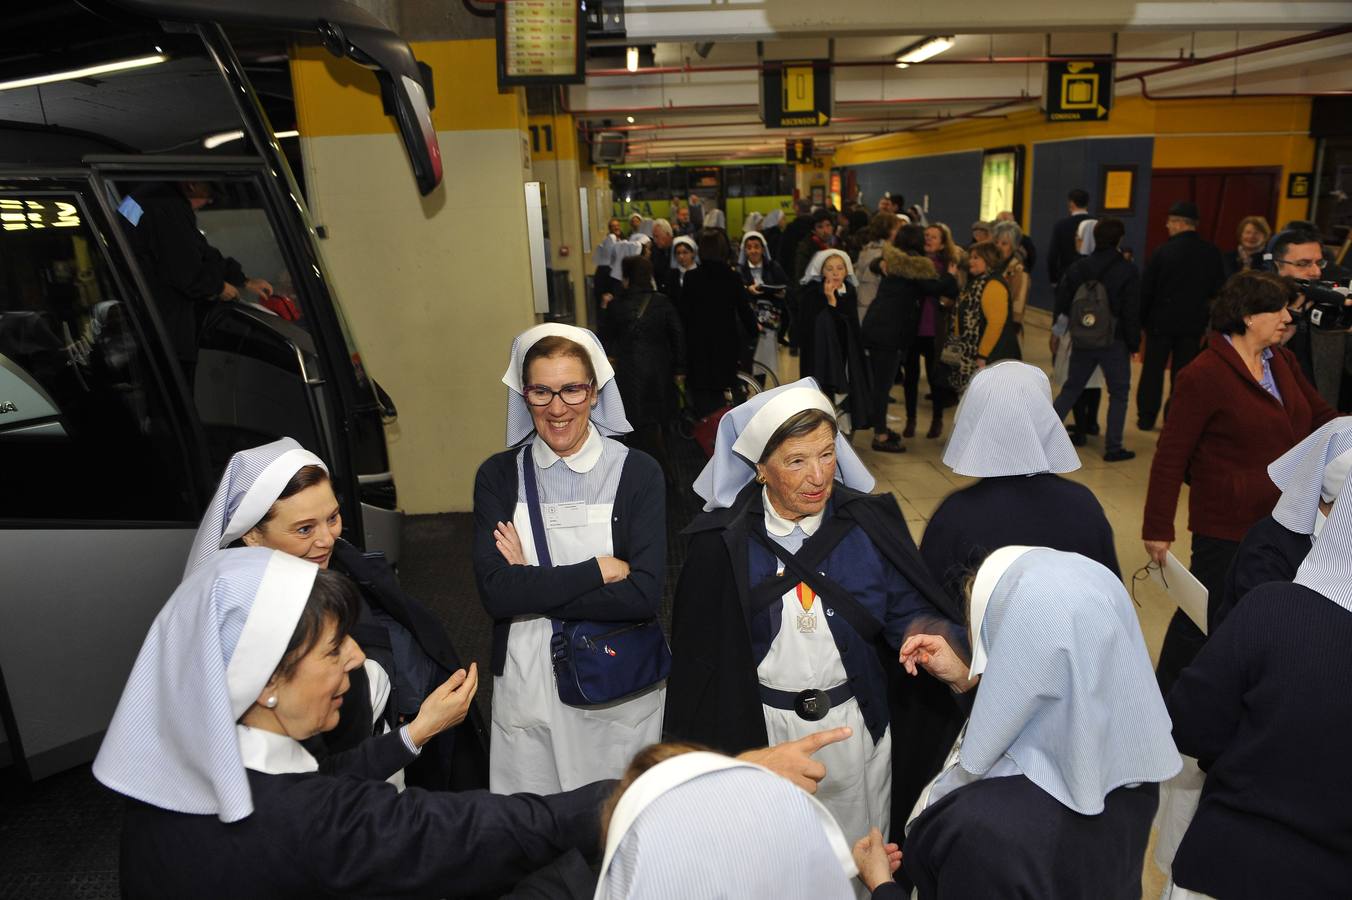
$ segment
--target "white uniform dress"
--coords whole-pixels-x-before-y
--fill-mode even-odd
[[[833,815],[851,842],[868,834],[869,828],[876,826],[886,835],[890,824],[891,780],[891,742],[890,727],[875,745],[855,697],[831,708],[823,719],[814,722],[801,719],[796,712],[763,705],[768,741],[771,745],[827,729],[848,725],[854,732],[848,740],[829,745],[813,756],[827,767],[827,776],[819,785],[816,796]],[[846,682],[848,676],[831,632],[833,624],[850,627],[818,598],[812,598],[810,608],[805,611],[796,588],[783,595],[780,629],[756,671],[761,685],[795,693],[807,689],[828,690]],[[777,514],[764,495],[765,523],[770,539],[794,553],[821,525],[822,513],[792,523]]]
[[[495,677],[492,702],[492,731],[490,761],[490,789],[496,793],[526,792],[547,794],[570,790],[601,779],[620,777],[637,750],[660,740],[665,692],[665,681],[627,700],[600,706],[575,707],[560,702],[551,661],[552,620],[547,616],[515,616],[510,629],[503,675]],[[576,454],[561,460],[537,435],[531,445],[549,552],[554,565],[567,565],[613,554],[611,521],[620,476],[628,451],[622,443],[601,436],[592,425],[588,437]],[[539,564],[518,460],[518,501],[513,520],[529,564]]]

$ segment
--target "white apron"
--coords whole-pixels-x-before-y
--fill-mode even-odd
[[[548,794],[571,790],[601,779],[619,778],[639,749],[660,741],[666,682],[617,703],[585,708],[565,705],[559,700],[551,660],[552,620],[533,614],[512,619],[503,674],[494,678],[490,764],[490,789],[497,794],[523,792]],[[613,504],[587,504],[584,526],[547,527],[547,544],[554,564],[566,565],[613,554],[611,519]],[[518,502],[513,520],[530,566],[538,563],[528,509],[524,502]]]
[[[795,712],[762,705],[769,745],[800,738],[830,728],[848,726],[854,731],[850,739],[821,748],[813,757],[826,766],[828,775],[820,784],[815,796],[833,815],[851,844],[876,826],[886,835],[890,825],[891,779],[891,742],[890,727],[875,745],[855,697],[830,709],[824,718],[814,722],[801,719]],[[758,680],[765,686],[794,693],[807,689],[827,690],[847,681],[848,676],[830,631],[835,611],[826,609],[822,598],[813,598],[810,610],[804,612],[795,587],[783,595],[780,630],[757,670]],[[800,616],[804,623],[804,631],[799,629]]]
[[[1068,334],[1061,337],[1056,352],[1053,357],[1052,386],[1058,393],[1068,379],[1071,347],[1071,338]],[[1096,366],[1085,385],[1085,389],[1102,389],[1107,387],[1101,367]]]
[[[1170,873],[1175,856],[1197,810],[1206,775],[1199,768],[1196,758],[1180,754],[1183,761],[1182,770],[1172,778],[1160,785],[1160,799],[1154,826],[1158,832],[1154,854],[1156,864],[1166,873]],[[1175,897],[1183,895],[1176,893],[1185,889],[1174,887]]]

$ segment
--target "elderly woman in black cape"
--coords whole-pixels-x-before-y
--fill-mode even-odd
[[[693,486],[706,501],[705,511],[686,531],[693,535],[675,598],[672,635],[673,657],[664,729],[669,739],[695,741],[728,752],[805,734],[823,726],[849,726],[854,735],[819,755],[829,771],[817,794],[849,835],[860,836],[902,820],[926,779],[936,771],[961,718],[949,691],[931,678],[906,679],[896,653],[911,632],[933,628],[962,640],[958,608],[929,577],[892,495],[868,495],[874,481],[837,431],[831,403],[810,378],[757,395],[721,420],[715,454]]]

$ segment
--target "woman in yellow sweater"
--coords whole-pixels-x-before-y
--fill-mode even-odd
[[[949,339],[943,351],[943,361],[950,369],[950,383],[958,393],[962,393],[977,370],[1000,359],[1018,358],[1017,338],[1010,294],[1004,283],[992,273],[1002,260],[999,251],[991,242],[983,242],[971,247],[968,265],[971,277],[956,302]]]

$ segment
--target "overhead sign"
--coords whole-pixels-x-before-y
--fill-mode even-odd
[[[1101,121],[1107,119],[1112,105],[1114,68],[1112,60],[1104,58],[1089,58],[1081,60],[1047,63],[1047,82],[1044,94],[1047,119],[1051,121]]]
[[[762,74],[762,119],[767,128],[789,128],[824,127],[830,124],[832,107],[831,69],[827,60],[809,60],[768,66]]]
[[[813,140],[809,139],[786,140],[786,150],[785,159],[786,163],[810,163],[813,158]]]
[[[581,83],[585,80],[584,62],[586,25],[579,0],[517,0],[497,5],[496,24],[498,80],[500,86],[540,84]]]

